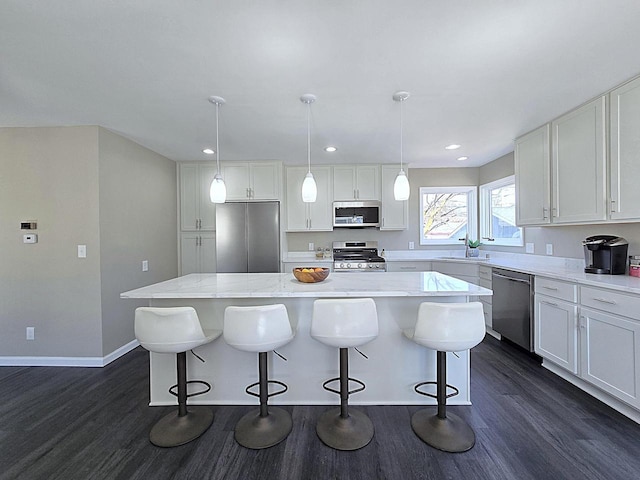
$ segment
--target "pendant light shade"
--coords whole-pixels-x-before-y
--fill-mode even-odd
[[[226,102],[223,97],[216,96],[212,96],[207,100],[216,106],[216,152],[217,172],[210,186],[210,200],[214,203],[225,203],[226,199],[226,187],[220,172],[220,166],[219,133],[218,129],[219,121],[219,109],[220,105],[224,105]]]
[[[410,195],[410,186],[405,172],[403,168],[403,102],[410,97],[409,92],[403,91],[398,91],[393,96],[393,100],[400,103],[400,170],[394,182],[394,198],[398,201],[404,201],[409,199]]]
[[[308,105],[307,116],[307,145],[308,167],[308,171],[302,185],[302,201],[308,203],[312,203],[316,201],[317,197],[317,188],[316,183],[310,168],[310,118],[311,104],[316,101],[316,96],[312,94],[306,94],[300,97],[300,101]]]

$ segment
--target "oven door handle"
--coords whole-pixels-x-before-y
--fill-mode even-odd
[[[524,283],[525,284],[530,285],[530,280],[520,279],[507,276],[495,273],[492,273],[492,276],[520,283]]]

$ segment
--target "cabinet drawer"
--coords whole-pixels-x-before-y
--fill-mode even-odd
[[[490,280],[488,281],[483,278],[480,278],[478,282],[479,285],[485,288],[492,289],[492,283]],[[492,303],[492,296],[482,296],[484,297],[480,297],[480,301],[487,304],[491,305]]]
[[[476,277],[478,276],[478,264],[468,264],[453,262],[442,262],[436,261],[432,263],[432,267],[435,271],[458,278],[461,276]]]
[[[489,286],[486,288],[491,288],[491,279],[492,271],[491,267],[483,266],[479,266],[478,272],[478,276],[482,279],[489,280]]]
[[[535,292],[541,294],[568,301],[573,303],[577,303],[577,286],[574,284],[550,279],[543,277],[535,276]]]
[[[610,290],[580,286],[581,305],[615,314],[640,320],[640,297],[621,293]]]
[[[392,272],[418,271],[431,271],[431,262],[417,261],[412,262],[408,261],[401,261],[399,262],[387,262],[387,271]]]

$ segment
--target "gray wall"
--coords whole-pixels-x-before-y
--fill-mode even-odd
[[[174,162],[100,127],[99,132],[99,172],[100,258],[102,313],[102,350],[104,356],[134,339],[133,324],[133,312],[136,306],[148,303],[119,299],[120,292],[177,277],[177,201],[176,166]],[[142,260],[149,261],[149,272],[142,272]]]
[[[0,356],[102,357],[133,339],[131,324],[133,312],[117,299],[116,292],[174,276],[177,271],[176,238],[176,199],[175,166],[166,159],[98,127],[27,128],[0,128],[0,326]],[[147,277],[141,278],[134,270],[141,252],[118,247],[127,239],[133,244],[147,244],[151,269]],[[20,221],[38,220],[38,244],[23,244]],[[160,195],[164,198],[155,209],[144,204],[144,198],[157,199]],[[87,245],[87,259],[76,258],[78,244]],[[35,341],[26,341],[25,330],[27,326],[35,327]],[[113,221],[119,213],[128,217],[126,222]],[[129,230],[134,222],[138,222],[139,230]],[[157,233],[162,233],[163,239],[158,242]],[[166,225],[171,215],[171,229]]]

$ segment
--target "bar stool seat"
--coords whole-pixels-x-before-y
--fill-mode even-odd
[[[415,392],[437,399],[438,406],[436,415],[429,409],[418,410],[412,417],[411,424],[414,431],[424,442],[440,450],[448,452],[465,452],[475,445],[475,434],[469,425],[457,415],[446,412],[446,399],[458,394],[458,389],[446,383],[446,353],[468,350],[481,342],[485,334],[485,326],[482,306],[481,302],[457,303],[447,303],[425,302],[420,305],[415,327],[403,330],[405,336],[418,344],[437,351],[437,382],[421,382],[415,386]],[[419,387],[436,384],[437,391],[436,395],[421,391]],[[447,395],[447,387],[454,391]]]
[[[172,412],[161,419],[152,427],[149,437],[152,444],[162,447],[172,447],[182,445],[196,439],[208,429],[213,420],[213,413],[211,409],[203,407],[187,407],[187,398],[208,392],[212,387],[206,382],[197,380],[187,381],[186,362],[186,352],[211,342],[221,335],[222,331],[213,329],[203,330],[195,309],[191,307],[170,307],[166,308],[148,307],[138,307],[135,312],[135,335],[141,346],[151,352],[176,354],[177,372],[177,383],[168,390],[178,398],[178,412]],[[206,389],[190,394],[186,393],[188,384],[202,384]]]
[[[313,315],[311,325],[311,336],[323,344],[340,349],[340,376],[326,381],[323,386],[326,390],[339,394],[341,399],[341,406],[324,412],[319,419],[316,426],[317,435],[325,445],[338,450],[354,450],[364,447],[373,439],[374,427],[368,416],[357,410],[349,410],[348,399],[350,394],[356,393],[365,389],[365,383],[348,376],[348,349],[366,344],[378,337],[378,318],[375,302],[370,298],[355,298],[353,299],[321,299],[314,302]],[[340,380],[340,390],[328,387],[328,383]],[[349,381],[359,384],[356,389],[349,391]]]
[[[242,446],[253,449],[261,449],[273,446],[284,440],[292,429],[291,415],[283,409],[274,407],[268,408],[268,398],[286,392],[288,387],[283,383],[275,380],[268,380],[267,361],[267,353],[287,344],[294,338],[295,334],[291,327],[286,307],[281,304],[259,306],[230,306],[225,309],[223,333],[226,343],[239,350],[258,353],[259,365],[259,381],[247,387],[246,393],[260,398],[260,409],[248,413],[237,422],[235,429],[235,439]],[[278,391],[269,394],[268,388],[269,383],[283,387]],[[250,389],[259,385],[259,393],[254,393]]]

